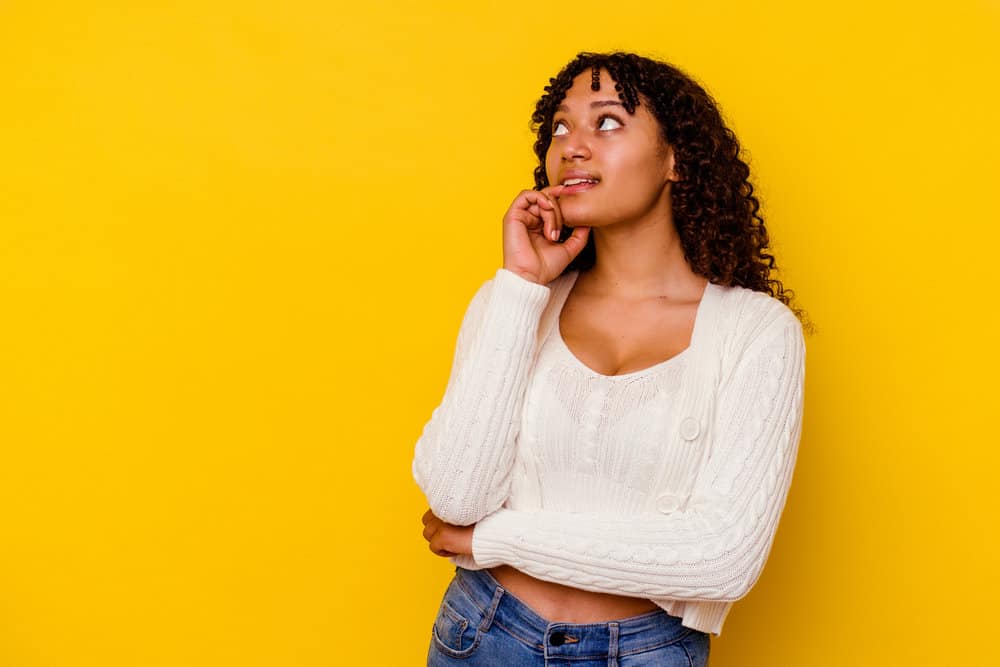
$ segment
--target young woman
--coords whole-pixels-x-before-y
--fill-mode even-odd
[[[552,79],[535,108],[536,189],[520,192],[503,218],[503,265],[474,295],[462,321],[447,389],[416,445],[412,474],[429,501],[422,532],[432,551],[457,565],[433,626],[427,665],[705,666],[712,634],[719,634],[729,608],[755,585],[767,558],[792,478],[801,429],[805,354],[801,312],[788,306],[792,294],[770,275],[775,262],[736,138],[703,88],[669,64],[623,53],[581,54]]]

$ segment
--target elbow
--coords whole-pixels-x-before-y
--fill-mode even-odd
[[[431,510],[434,515],[445,523],[457,526],[469,526],[477,523],[497,508],[489,510],[485,499],[462,499],[444,494],[429,494],[425,493]]]
[[[492,494],[487,491],[480,492],[470,491],[464,493],[450,485],[437,480],[435,476],[424,471],[415,463],[413,467],[414,479],[424,495],[433,514],[446,523],[457,526],[467,526],[475,524],[498,509],[506,497],[507,493]]]
[[[734,525],[725,528],[719,527],[705,534],[700,543],[705,546],[702,555],[700,580],[696,598],[721,602],[735,602],[747,596],[759,579],[767,559],[771,538],[769,534],[762,530],[745,531]]]
[[[753,587],[758,577],[751,575],[742,575],[736,579],[727,583],[724,596],[721,600],[727,602],[735,602],[745,597]]]
[[[449,497],[443,502],[429,501],[432,513],[445,523],[457,526],[468,526],[477,523],[482,517],[476,512],[470,510],[470,508],[459,505],[455,505]]]
[[[685,596],[692,599],[716,602],[735,602],[745,597],[755,584],[759,573],[739,571],[731,567],[719,564],[702,571],[701,583],[695,587],[685,587]],[[669,583],[665,582],[658,587],[667,598],[678,594],[675,581],[671,580]]]
[[[746,597],[756,584],[762,573],[768,554],[752,550],[736,554],[734,558],[724,559],[716,573],[717,579],[721,584],[722,595],[719,599],[726,602],[734,602]]]
[[[413,478],[423,493],[433,514],[446,523],[457,526],[468,526],[478,522],[501,507],[510,493],[510,475],[499,471],[489,475],[472,474],[452,466],[441,466],[416,456],[412,465]]]

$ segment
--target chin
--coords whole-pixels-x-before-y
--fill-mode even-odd
[[[582,216],[567,216],[564,214],[563,219],[566,226],[573,227],[587,227],[594,228],[605,227],[615,223],[613,221],[609,221],[608,217],[580,215]]]
[[[598,218],[590,207],[577,202],[572,203],[560,201],[560,207],[564,223],[570,227],[585,226],[589,227],[599,225]]]

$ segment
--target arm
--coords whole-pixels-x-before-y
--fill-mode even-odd
[[[447,523],[462,526],[473,524],[500,507],[509,494],[510,471],[514,458],[514,443],[520,419],[520,410],[535,349],[539,322],[550,293],[550,287],[529,281],[510,271],[502,268],[475,293],[461,324],[449,380],[441,403],[434,411],[416,444],[412,468],[414,479],[425,495],[434,514]]]
[[[746,352],[731,375],[723,381],[717,403],[711,456],[699,473],[687,508],[665,515],[620,516],[546,511],[530,512],[501,509],[477,523],[473,536],[473,558],[484,569],[506,563],[535,577],[593,591],[625,595],[693,600],[734,601],[744,596],[756,582],[767,559],[791,481],[801,431],[805,349],[800,325],[790,313],[771,324]]]

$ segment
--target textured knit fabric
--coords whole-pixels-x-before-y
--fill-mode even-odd
[[[453,556],[452,563],[473,570],[508,564],[536,578],[587,590],[650,599],[686,626],[718,635],[733,602],[746,595],[756,582],[766,562],[790,486],[802,424],[805,348],[801,325],[789,308],[769,295],[743,288],[708,283],[699,305],[690,345],[677,356],[645,369],[609,377],[586,367],[567,347],[559,331],[559,314],[579,273],[572,271],[542,286],[501,268],[477,290],[462,320],[447,389],[416,444],[412,472],[436,517],[455,525],[474,525],[472,556]]]

